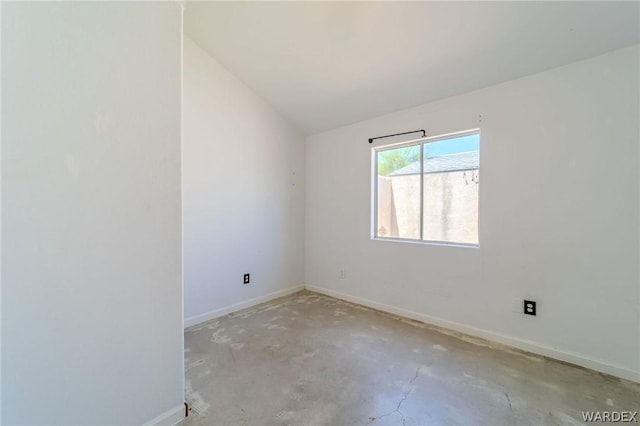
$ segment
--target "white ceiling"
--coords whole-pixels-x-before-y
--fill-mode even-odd
[[[311,134],[457,94],[466,92],[566,64],[640,42],[640,2],[595,2],[188,2],[185,11],[185,33],[229,70],[264,98],[303,132]]]

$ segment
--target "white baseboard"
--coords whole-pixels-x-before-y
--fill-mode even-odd
[[[573,352],[560,350],[538,343],[506,335],[443,319],[366,299],[325,288],[305,284],[306,289],[315,292],[389,313],[445,328],[509,346],[522,350],[584,367],[614,376],[640,383],[640,371],[635,371],[619,366],[608,364]]]
[[[172,426],[176,424],[185,418],[185,408],[184,403],[166,412],[161,414],[153,419],[143,424],[143,426]]]
[[[228,314],[243,309],[281,297],[300,291],[305,289],[303,285],[292,287],[250,299],[207,312],[202,314],[187,318],[184,321],[184,329]]]

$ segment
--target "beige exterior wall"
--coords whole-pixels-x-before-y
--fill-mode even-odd
[[[395,210],[395,204],[393,201],[392,181],[390,177],[378,176],[377,191],[377,221],[376,236],[381,237],[397,237],[398,233],[397,222]]]
[[[424,174],[424,221],[423,240],[478,244],[478,196],[479,192],[478,171],[462,171],[458,172]],[[420,239],[420,201],[419,174],[387,177],[378,176],[378,221],[377,236],[416,239]]]
[[[457,172],[428,174],[424,176],[424,210],[423,239],[427,240],[456,242],[474,244],[478,244],[478,195],[479,185],[477,181],[478,171]]]

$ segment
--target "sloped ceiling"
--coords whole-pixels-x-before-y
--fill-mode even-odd
[[[424,103],[488,86],[580,60],[640,42],[640,3],[636,2],[188,2],[185,11],[185,33],[230,71],[265,99],[307,135],[316,133]]]

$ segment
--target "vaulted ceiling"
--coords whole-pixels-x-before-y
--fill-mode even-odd
[[[188,2],[185,11],[185,33],[225,67],[261,96],[306,134],[316,133],[446,97],[474,90],[580,60],[640,42],[640,2],[537,2],[515,1],[511,2]]]

